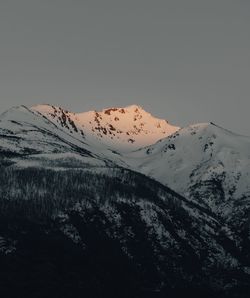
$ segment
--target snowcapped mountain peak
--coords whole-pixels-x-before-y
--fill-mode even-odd
[[[170,135],[177,131],[179,127],[170,125],[166,120],[155,118],[141,107],[137,105],[133,105],[119,108],[113,107],[105,109],[101,111],[92,111],[80,113],[73,113],[56,106],[50,105],[39,105],[31,108],[32,111],[41,115],[47,118],[55,124],[66,130],[71,134],[78,138],[82,138],[83,137],[93,141],[101,141],[102,144],[116,150],[127,151],[137,149],[141,147],[150,145],[161,139]]]

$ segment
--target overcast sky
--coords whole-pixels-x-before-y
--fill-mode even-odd
[[[40,103],[49,103],[61,106],[76,112],[113,106],[124,106],[132,104],[139,104],[156,116],[167,119],[172,123],[182,126],[192,123],[211,121],[239,133],[250,136],[250,0],[86,0],[0,0],[0,113],[14,105],[34,105]]]

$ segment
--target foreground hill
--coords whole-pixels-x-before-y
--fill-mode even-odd
[[[60,170],[29,168],[23,169],[12,166],[2,166],[0,174],[1,183],[0,188],[1,203],[0,208],[0,278],[1,292],[10,297],[16,293],[24,297],[90,297],[164,297],[169,293],[181,298],[183,294],[191,294],[195,297],[225,297],[230,297],[231,293],[239,293],[249,287],[250,277],[247,272],[247,262],[237,245],[237,240],[225,224],[212,214],[185,199],[169,189],[143,175],[120,168],[105,168],[88,170],[67,168]]]

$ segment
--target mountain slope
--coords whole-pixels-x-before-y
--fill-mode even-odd
[[[19,295],[27,297],[40,297],[38,293],[50,298],[56,295],[63,297],[89,297],[153,297],[157,295],[163,297],[170,293],[176,297],[182,297],[184,293],[198,297],[208,295],[208,297],[227,297],[233,291],[246,288],[250,281],[250,277],[246,271],[247,264],[236,245],[236,239],[228,231],[226,226],[212,214],[193,204],[164,186],[140,174],[120,168],[102,168],[102,171],[66,168],[62,171],[37,168],[17,168],[13,165],[8,167],[1,167],[0,176],[1,181],[0,190],[0,238],[2,245],[0,252],[0,261],[2,265],[0,269],[0,285],[3,293],[18,291]]]
[[[17,163],[22,161],[25,156],[24,164],[28,166],[36,161],[35,165],[41,161],[51,160],[75,159],[79,160],[89,165],[94,164],[105,165],[112,162],[109,156],[114,159],[117,158],[110,150],[89,144],[84,136],[77,138],[68,131],[50,121],[50,119],[39,113],[35,112],[25,106],[15,107],[2,114],[0,117],[0,146],[1,158],[8,157],[12,157],[12,161]]]
[[[250,185],[249,181],[250,173],[250,138],[237,135],[211,123],[205,123],[190,126],[179,130],[179,131],[154,145],[141,149],[128,155],[127,162],[135,169],[169,186],[177,192],[187,197],[189,201],[194,202],[212,212],[227,222],[231,228],[239,236],[239,244],[248,256],[250,245],[250,224],[249,220],[250,208]]]

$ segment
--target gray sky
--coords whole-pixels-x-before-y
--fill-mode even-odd
[[[62,106],[76,112],[112,106],[124,106],[135,103],[141,105],[147,110],[158,117],[167,118],[170,122],[183,126],[191,123],[212,121],[227,128],[250,136],[250,0],[102,0],[0,0],[0,113],[13,105],[34,105],[40,103],[49,103]]]

